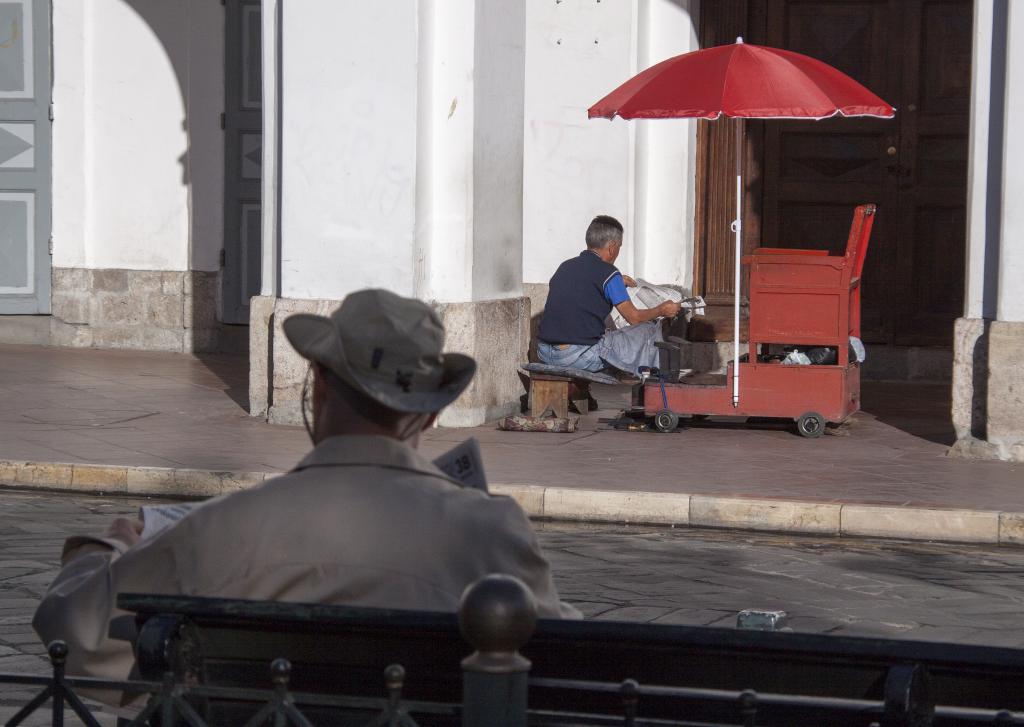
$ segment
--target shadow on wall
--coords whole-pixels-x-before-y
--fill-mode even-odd
[[[170,3],[165,0],[121,0],[145,25],[157,41],[172,69],[177,88],[152,88],[152,94],[176,94],[184,113],[180,123],[186,137],[186,148],[174,160],[179,167],[180,183],[188,195],[188,232],[187,269],[182,274],[180,293],[182,303],[183,349],[195,352],[197,359],[223,383],[226,394],[244,410],[248,410],[248,328],[244,326],[226,326],[219,321],[221,285],[219,260],[224,238],[224,132],[219,121],[225,104],[224,76],[225,60],[225,8],[220,3],[203,0],[182,0]],[[165,170],[179,150],[168,148]],[[208,352],[226,351],[236,355],[212,355]]]
[[[225,105],[224,75],[225,61],[225,6],[206,0],[120,0],[142,20],[158,41],[173,70],[184,115],[181,124],[187,139],[186,150],[177,157],[181,183],[188,191],[188,270],[184,271],[182,286],[184,327],[193,336],[186,350],[248,352],[248,329],[219,323],[221,284],[220,254],[224,244],[224,133],[221,128],[221,115]],[[168,93],[167,89],[154,88],[153,94]]]
[[[542,319],[548,293],[548,285],[543,283],[523,283],[523,295],[529,298],[531,315],[530,326],[530,338],[528,358],[529,362],[539,362],[537,355],[537,347],[539,327]]]

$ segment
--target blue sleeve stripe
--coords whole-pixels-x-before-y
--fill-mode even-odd
[[[620,273],[616,271],[605,281],[604,288],[606,298],[614,307],[630,299],[623,279]]]

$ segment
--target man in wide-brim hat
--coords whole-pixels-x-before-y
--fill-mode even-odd
[[[72,538],[65,544],[64,567],[44,597],[33,623],[45,643],[60,637],[68,643],[67,673],[125,679],[133,662],[129,643],[107,638],[117,592],[135,592],[453,611],[467,585],[493,572],[519,576],[534,593],[541,617],[577,616],[575,609],[559,602],[549,568],[525,514],[512,499],[461,486],[416,452],[420,432],[471,383],[476,363],[466,355],[443,353],[444,329],[436,313],[426,305],[379,289],[353,292],[330,317],[296,314],[284,321],[285,336],[312,367],[312,416],[308,427],[315,447],[292,471],[254,488],[211,500],[156,536],[139,541],[141,522],[118,519],[103,538]]]

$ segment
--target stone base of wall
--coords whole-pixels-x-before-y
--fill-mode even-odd
[[[52,276],[52,314],[48,316],[0,316],[0,342],[11,343],[184,352],[245,352],[249,327],[225,325],[217,321],[218,273],[201,271],[148,271],[108,269],[54,268]],[[33,320],[26,325],[22,318]]]
[[[1024,365],[1024,322],[1010,322],[963,318],[957,320],[955,328],[952,404],[952,417],[958,440],[950,451],[950,456],[1024,462]]]
[[[478,370],[472,385],[457,401],[442,412],[438,424],[450,427],[472,427],[518,411],[523,388],[516,371],[526,360],[530,334],[530,300],[525,298],[459,303],[435,304],[446,329],[446,349],[471,355],[477,360]],[[283,334],[282,321],[291,314],[302,312],[328,316],[341,301],[281,299],[258,297],[252,299],[250,309],[250,413],[254,416],[264,416],[273,424],[301,424],[300,400],[303,381],[308,367],[306,362],[291,348]]]

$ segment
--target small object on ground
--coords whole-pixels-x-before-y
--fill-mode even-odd
[[[832,436],[838,436],[845,437],[850,436],[853,426],[853,419],[847,419],[846,421],[834,424],[829,422],[824,430],[824,434]]]
[[[565,433],[573,433],[578,429],[579,415],[569,415],[565,417],[538,417],[522,414],[508,416],[498,422],[498,429],[505,431],[534,432]]]
[[[786,611],[771,611],[752,609],[746,609],[738,612],[736,629],[766,631],[779,631],[785,629],[788,621],[788,615]]]

